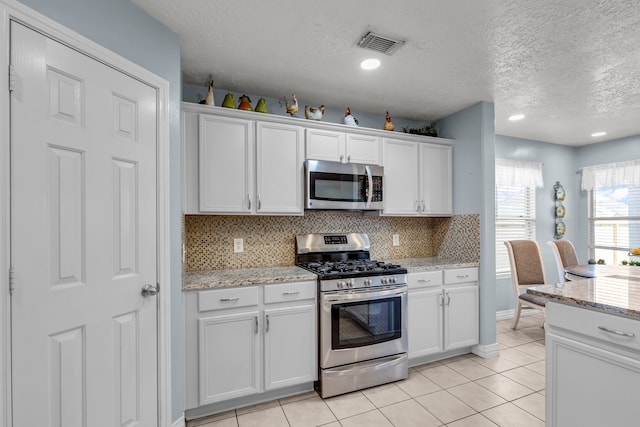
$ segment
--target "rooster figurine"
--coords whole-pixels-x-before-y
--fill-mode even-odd
[[[389,131],[394,131],[395,127],[391,119],[391,117],[388,111],[386,113],[386,117],[383,129]]]
[[[205,99],[201,100],[199,104],[211,105],[215,105],[214,95],[213,88],[213,80],[209,80],[208,83],[208,93]]]
[[[286,112],[292,116],[294,116],[294,114],[298,112],[298,101],[295,95],[296,94],[292,94],[292,104],[286,103],[285,102]]]
[[[344,119],[343,120],[344,124],[350,126],[357,126],[359,125],[358,121],[351,113],[350,107],[347,107]]]
[[[310,107],[306,105],[305,106],[305,116],[307,119],[314,120],[321,120],[325,111],[325,107],[326,106],[322,105],[319,107]]]

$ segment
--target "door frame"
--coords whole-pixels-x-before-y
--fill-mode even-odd
[[[9,94],[10,21],[15,20],[155,88],[158,96],[157,163],[157,269],[158,281],[161,291],[158,296],[158,426],[171,426],[171,328],[170,295],[171,291],[170,244],[170,171],[169,82],[134,63],[14,0],[0,0],[0,33],[5,43],[0,43],[0,93]],[[0,427],[12,426],[11,401],[11,322],[9,280],[10,254],[10,114],[9,96],[1,96],[0,101],[0,373],[4,382],[0,389]]]

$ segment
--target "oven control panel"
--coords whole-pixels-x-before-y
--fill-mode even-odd
[[[320,281],[320,292],[339,291],[343,291],[368,288],[382,287],[392,285],[403,285],[407,283],[407,274],[393,274],[391,275],[385,275],[362,277],[343,278],[339,279],[323,280]]]

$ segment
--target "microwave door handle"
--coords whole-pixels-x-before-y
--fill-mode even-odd
[[[367,186],[368,192],[367,203],[367,207],[370,207],[371,205],[372,198],[373,194],[373,185],[371,169],[369,165],[365,165],[365,169],[367,176],[368,183]]]

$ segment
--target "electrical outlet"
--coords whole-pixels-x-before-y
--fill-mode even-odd
[[[393,246],[399,246],[400,244],[399,239],[399,235],[397,234],[393,234],[392,237],[392,242]]]
[[[234,253],[240,253],[244,252],[244,239],[242,238],[234,238]]]

